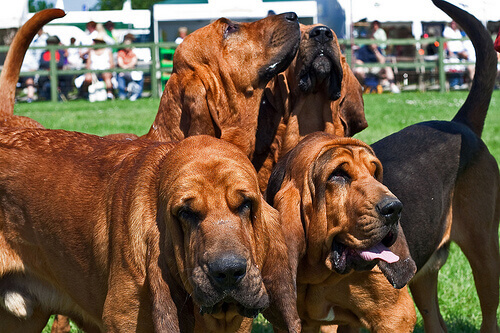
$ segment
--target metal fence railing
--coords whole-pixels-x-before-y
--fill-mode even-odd
[[[370,68],[377,67],[391,67],[394,69],[411,70],[421,74],[430,71],[437,73],[439,84],[439,89],[442,93],[446,91],[446,80],[444,47],[444,43],[449,40],[441,37],[433,39],[418,40],[412,39],[391,39],[382,42],[370,39],[338,40],[344,50],[347,60],[353,69],[357,67],[366,67]],[[149,48],[151,53],[151,62],[142,64],[137,69],[121,69],[116,67],[112,69],[115,73],[138,70],[148,73],[151,79],[151,97],[158,98],[162,90],[162,86],[165,80],[161,78],[168,78],[168,74],[172,71],[171,60],[169,66],[164,66],[166,59],[160,59],[160,55],[165,54],[165,52],[160,52],[160,49],[167,49],[174,50],[177,44],[169,42],[162,42],[158,43],[134,43],[133,48]],[[353,57],[353,48],[360,45],[373,43],[378,44],[385,44],[388,46],[414,46],[414,56],[406,57],[404,61],[400,61],[397,57],[387,57],[392,60],[385,63],[374,63],[356,64],[352,61]],[[85,68],[79,69],[57,69],[55,54],[56,50],[60,49],[77,48],[95,48],[102,47],[102,45],[82,46],[73,46],[50,45],[42,47],[34,47],[31,49],[36,49],[51,50],[51,55],[50,70],[42,70],[20,73],[20,76],[30,76],[37,75],[50,77],[51,87],[58,87],[58,75],[78,75],[89,72],[109,72],[110,70],[96,71],[89,70]],[[439,44],[438,49],[438,56],[431,60],[426,57],[419,50],[422,44],[429,43],[434,43],[436,40]],[[56,89],[51,89],[51,101],[57,101],[58,97],[58,93]],[[107,45],[115,50],[125,46],[121,44],[116,45]],[[0,52],[7,52],[10,46],[0,46]],[[461,62],[460,65],[469,65],[474,63],[468,62]],[[167,52],[171,54],[174,52]]]
[[[90,72],[96,73],[107,72],[111,71],[116,73],[134,71],[140,70],[151,77],[151,97],[158,98],[161,91],[161,77],[163,72],[171,72],[172,66],[161,67],[163,59],[159,59],[160,48],[175,49],[177,44],[170,42],[163,42],[161,43],[134,43],[133,48],[149,48],[151,55],[151,61],[147,63],[140,63],[137,68],[131,69],[121,69],[116,67],[110,70],[103,70],[97,71],[84,68],[78,69],[58,69],[56,61],[55,52],[61,50],[72,48],[102,48],[102,45],[80,46],[49,45],[41,47],[35,47],[29,48],[34,50],[39,49],[50,50],[51,54],[50,66],[50,70],[41,70],[25,72],[21,72],[19,76],[32,76],[37,75],[50,77],[50,87],[58,87],[58,75],[78,75]],[[57,89],[51,89],[51,101],[58,101],[58,96]],[[130,47],[130,45],[118,44],[105,46],[115,49],[119,49],[125,47]],[[8,52],[9,46],[0,46],[0,52]]]
[[[344,53],[348,62],[353,70],[357,67],[374,68],[379,68],[390,67],[394,69],[409,70],[415,71],[422,81],[423,74],[430,71],[435,72],[439,83],[439,91],[444,92],[447,90],[446,85],[446,66],[455,65],[456,64],[446,63],[444,44],[451,39],[447,39],[442,37],[436,37],[418,40],[414,39],[389,39],[385,41],[378,41],[370,39],[338,40],[342,47],[345,48]],[[388,56],[386,63],[374,63],[356,64],[353,60],[353,50],[355,46],[365,45],[363,44],[385,44],[388,46],[413,46],[413,55],[405,57],[402,62],[397,56]],[[427,57],[424,52],[420,52],[424,45],[435,43],[438,45],[437,57]],[[474,62],[462,61],[457,64],[459,65],[466,66],[475,64]],[[419,82],[419,90],[425,90],[423,82]],[[463,38],[462,41],[467,41],[467,38]]]

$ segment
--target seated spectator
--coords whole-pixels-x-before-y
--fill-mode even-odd
[[[69,48],[66,50],[67,60],[67,67],[70,69],[81,69],[83,66],[83,60],[81,48]],[[70,42],[70,46],[73,46],[80,45],[79,43],[77,44],[75,37],[71,37]]]
[[[108,21],[103,24],[104,28],[107,35],[113,40],[113,44],[116,44],[119,39],[118,38],[116,33],[115,26],[113,22],[108,20]]]
[[[33,102],[35,99],[35,94],[36,90],[35,83],[35,76],[20,76],[17,86],[26,89],[26,102],[29,103]],[[39,66],[38,61],[29,49],[26,54],[20,70],[22,72],[27,72],[39,70],[38,69]]]
[[[105,46],[106,44],[103,35],[99,34],[93,40],[94,45],[100,45],[101,47],[97,48],[93,48],[89,50],[88,55],[88,59],[86,65],[87,69],[94,70],[106,70],[111,69],[115,67],[113,57],[111,50]],[[108,99],[114,99],[113,90],[113,82],[112,84],[113,72],[103,72],[97,75],[97,76],[104,80],[106,86]],[[92,73],[86,73],[82,88],[85,91],[92,82]]]
[[[399,93],[400,91],[395,82],[395,78],[393,68],[388,66],[383,68],[380,74],[382,79],[381,83],[383,87],[387,87],[394,93]],[[379,21],[376,20],[371,23],[372,39],[379,41],[387,41],[387,35],[385,31],[381,26]],[[377,57],[380,63],[385,63],[386,59],[385,60],[386,54],[386,44],[378,44],[379,51],[383,57]]]
[[[439,42],[436,40],[439,34],[436,27],[431,26],[427,28],[427,32],[422,36],[425,39],[430,39],[430,42],[426,45],[425,50],[425,54],[430,57],[433,57],[438,58]]]
[[[134,101],[141,96],[143,85],[143,73],[139,71],[132,71],[130,72],[123,72],[119,73],[117,78],[118,84],[118,94],[120,99],[124,99],[128,97],[132,101]],[[134,39],[134,35],[128,34],[124,37],[123,43],[128,46],[118,51],[117,59],[118,67],[125,69],[132,69],[136,67],[138,59],[134,51],[130,46]]]
[[[388,66],[383,68],[365,68],[355,67],[354,72],[359,81],[365,86],[369,86],[372,91],[376,86],[378,91],[386,85],[393,93],[399,93],[400,91],[395,82],[394,72],[391,67]],[[387,61],[384,54],[385,44],[371,44],[369,45],[365,45],[361,47],[355,52],[355,64],[372,63],[379,63],[383,64]],[[382,41],[388,40],[385,31],[380,27],[380,23],[378,21],[374,21],[371,25],[371,39]],[[371,82],[373,78],[377,82]],[[369,80],[367,83],[367,75]]]
[[[39,80],[40,93],[40,97],[46,100],[50,100],[51,96],[51,84],[49,76],[41,76]],[[66,97],[68,93],[72,87],[71,80],[71,76],[65,75],[59,75],[58,78],[59,84],[58,91]],[[39,70],[50,70],[51,53],[50,50],[45,50],[42,54],[40,58],[39,65]],[[55,57],[57,69],[63,69],[67,62],[66,53],[64,50],[55,50]],[[50,36],[45,43],[48,45],[61,45],[59,38],[56,36]]]
[[[43,50],[39,49],[34,50],[32,49],[28,49],[25,55],[21,68],[21,72],[26,72],[35,71],[39,69],[39,62],[41,54]],[[26,88],[27,92],[27,102],[30,103],[35,100],[36,85],[37,77],[33,76],[21,76],[19,80],[18,86]],[[43,29],[40,29],[31,42],[30,47],[45,46],[48,35],[44,33]]]
[[[175,41],[176,44],[180,44],[187,35],[187,27],[179,27],[178,30],[178,36]]]
[[[469,53],[464,42],[460,40],[452,40],[445,42],[444,47],[446,54],[448,63],[457,63],[463,60],[469,60]],[[449,85],[453,89],[458,89],[467,88],[467,86],[464,82],[464,74],[468,69],[460,65],[452,66]],[[462,39],[465,35],[460,29],[455,21],[452,21],[443,31],[443,37],[451,39]],[[474,74],[469,71],[468,73],[469,77],[473,77]]]
[[[93,45],[93,39],[98,36],[97,35],[98,33],[96,27],[97,29],[97,23],[94,21],[90,21],[86,24],[86,28],[85,32],[86,34],[85,39],[81,41],[83,46],[84,45]],[[80,49],[81,56],[85,65],[87,62],[89,49],[85,48],[81,48],[83,49]]]
[[[445,43],[444,47],[446,51],[448,57],[462,59],[468,59],[468,53],[466,48],[464,45],[463,41],[459,40],[450,40]],[[456,22],[452,21],[443,31],[443,37],[451,39],[460,39],[464,37]]]

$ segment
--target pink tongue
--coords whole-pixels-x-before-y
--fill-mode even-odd
[[[388,248],[381,243],[367,250],[357,250],[357,251],[361,258],[367,261],[372,261],[378,259],[385,261],[388,263],[393,263],[398,261],[399,257],[388,249]]]

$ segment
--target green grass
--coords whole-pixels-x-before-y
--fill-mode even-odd
[[[141,99],[135,102],[118,100],[92,103],[82,100],[61,103],[43,102],[31,103],[33,104],[22,103],[16,104],[15,109],[16,114],[27,116],[32,118],[38,121],[47,128],[56,129],[63,129],[84,132],[99,135],[104,135],[114,133],[124,133],[145,134],[149,129],[155,118],[158,109],[159,99]]]
[[[17,104],[15,108],[16,114],[28,116],[40,122],[48,128],[59,128],[101,135],[113,133],[126,133],[145,134],[153,121],[158,108],[159,100],[144,99],[135,102],[123,101],[114,101],[90,103],[83,101],[75,101],[64,103],[43,102],[30,104]],[[431,119],[450,120],[467,97],[467,92],[453,92],[442,94],[436,92],[418,93],[405,92],[400,94],[365,95],[365,109],[369,127],[355,137],[368,143],[372,143],[387,135],[414,123]],[[440,273],[439,284],[439,293],[441,310],[450,332],[477,332],[481,321],[481,314],[469,264],[457,246],[452,244],[450,257]],[[483,138],[495,158],[500,162],[500,91],[495,91],[491,103],[483,134]],[[272,332],[270,326],[262,318],[258,318],[253,332]],[[423,332],[420,318],[415,331]],[[496,318],[500,318],[499,310]]]

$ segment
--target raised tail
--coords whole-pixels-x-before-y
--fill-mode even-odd
[[[491,36],[480,21],[467,12],[447,2],[439,0],[433,0],[433,3],[447,14],[462,27],[473,44],[475,49],[476,57],[475,74],[472,83],[472,87],[466,100],[452,121],[459,122],[466,125],[479,136],[481,136],[491,97],[495,82],[497,71],[497,55],[494,49]]]
[[[65,12],[60,9],[47,9],[37,13],[21,27],[15,36],[13,41],[8,51],[0,77],[0,116],[8,116],[13,115],[14,108],[16,84],[18,80],[21,67],[26,52],[35,34],[47,23],[57,18],[65,16]]]

